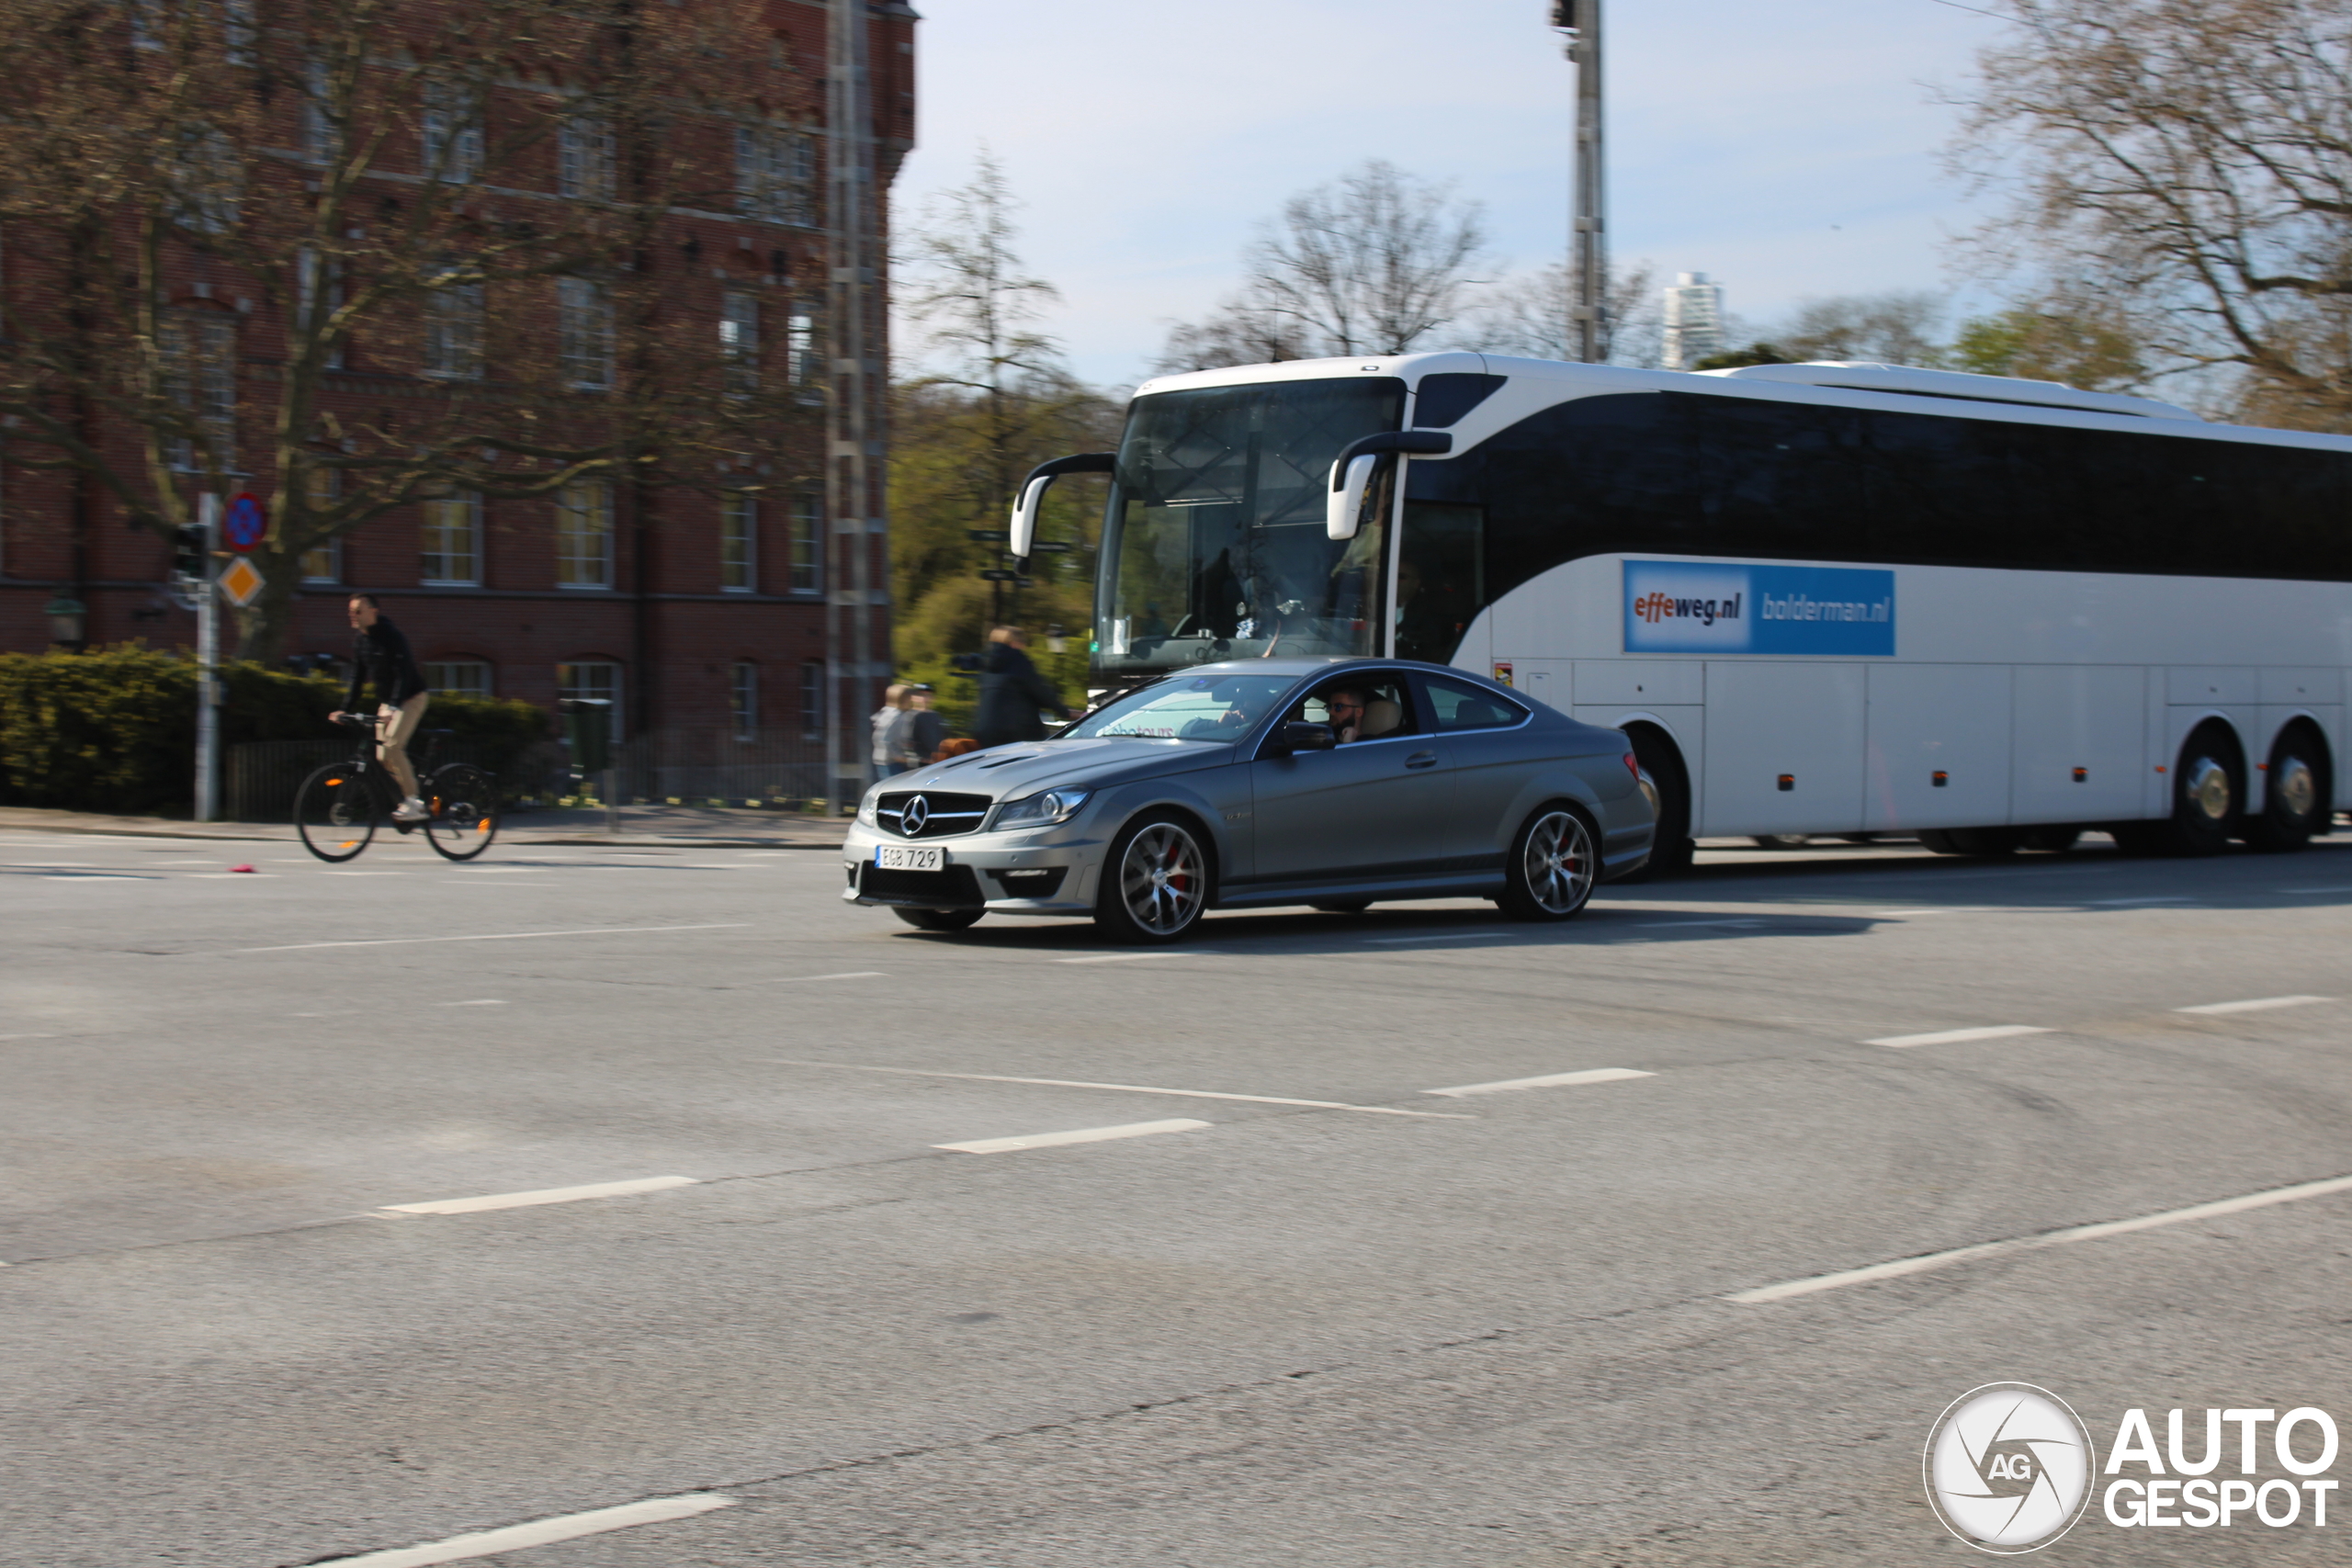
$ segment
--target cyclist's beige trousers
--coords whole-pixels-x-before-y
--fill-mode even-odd
[[[379,755],[406,797],[419,795],[416,775],[404,750],[409,739],[416,734],[429,703],[429,694],[420,693],[397,706],[388,704],[379,705]]]

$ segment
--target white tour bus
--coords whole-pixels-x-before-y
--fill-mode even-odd
[[[1903,832],[1957,854],[2063,846],[2091,826],[2142,852],[2205,852],[2233,837],[2279,849],[2327,831],[2339,804],[2343,686],[2352,658],[2352,439],[2209,423],[2165,403],[2029,381],[1871,365],[1781,365],[1691,375],[1450,353],[1251,367],[1155,378],[1137,389],[1118,453],[1065,458],[1036,470],[1014,515],[1014,553],[1026,555],[1043,488],[1062,472],[1112,473],[1099,564],[1093,671],[1103,686],[1216,660],[1283,652],[1406,657],[1487,673],[1577,717],[1625,730],[1660,796],[1662,866],[1685,859],[1691,836]]]

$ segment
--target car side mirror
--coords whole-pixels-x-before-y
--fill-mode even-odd
[[[1287,721],[1279,728],[1274,738],[1274,750],[1284,753],[1334,749],[1338,741],[1332,727],[1328,724],[1305,721]]]

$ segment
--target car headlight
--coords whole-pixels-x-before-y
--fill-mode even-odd
[[[992,827],[995,830],[1048,826],[1067,820],[1091,797],[1091,790],[1062,788],[1046,791],[1005,804],[1000,807]]]
[[[869,828],[878,826],[876,812],[878,794],[870,793],[861,799],[855,817],[856,823]]]

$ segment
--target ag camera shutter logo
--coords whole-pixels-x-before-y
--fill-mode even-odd
[[[2059,1397],[2035,1385],[2000,1382],[1971,1390],[1944,1411],[1930,1432],[1923,1460],[1927,1495],[1939,1520],[1960,1539],[1981,1551],[2002,1555],[2031,1553],[2059,1539],[2079,1519],[2088,1500],[2094,1462],[2089,1433],[2078,1416]]]

